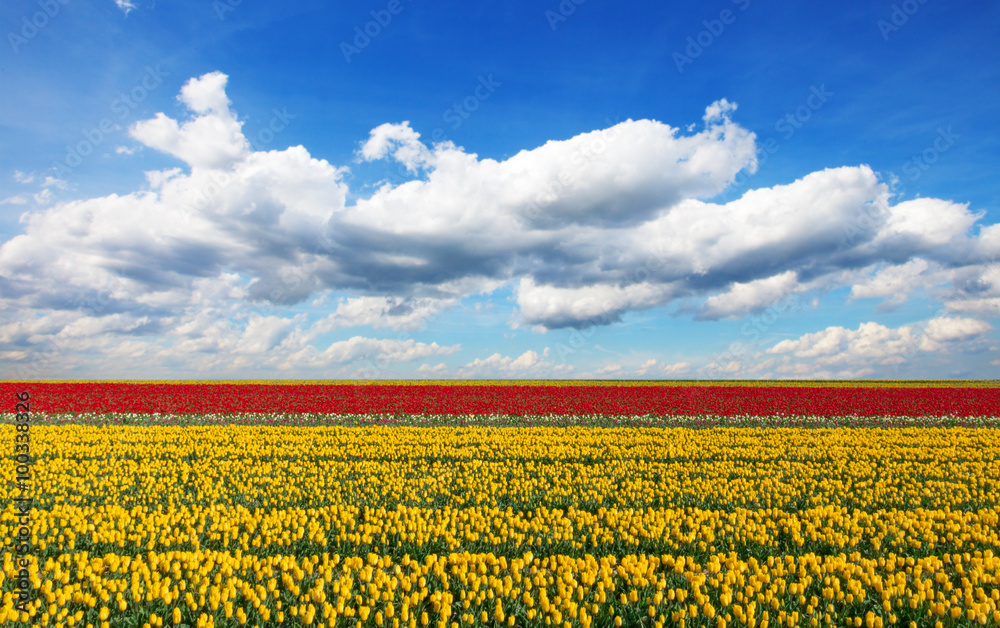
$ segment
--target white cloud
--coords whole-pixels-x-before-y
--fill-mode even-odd
[[[975,223],[986,212],[972,213],[968,212],[968,204],[959,204],[944,200],[928,198],[920,198],[901,202],[892,207],[887,220],[872,243],[872,247],[903,246],[912,247],[923,252],[939,247],[952,248],[963,239]]]
[[[419,134],[410,127],[408,120],[398,124],[385,123],[371,131],[369,139],[364,143],[359,152],[359,158],[368,161],[382,159],[391,155],[393,159],[404,165],[409,171],[414,171],[433,163],[435,155],[419,140]]]
[[[432,367],[430,364],[423,364],[417,369],[417,373],[438,376],[446,375],[448,368],[445,363],[440,363]]]
[[[274,316],[255,316],[250,317],[242,334],[234,349],[235,353],[248,354],[262,354],[273,350],[290,334],[295,324],[304,321],[305,316],[301,315],[291,319],[286,319]]]
[[[691,364],[685,361],[671,364],[669,364],[650,358],[634,372],[637,376],[642,377],[649,375],[659,378],[683,374],[688,373],[691,369]]]
[[[47,205],[53,201],[55,197],[50,188],[45,188],[40,192],[32,195],[32,199],[36,205],[40,206]]]
[[[872,277],[867,277],[865,281],[852,286],[849,298],[885,298],[887,306],[895,307],[905,302],[909,294],[918,289],[931,287],[946,280],[939,271],[940,265],[934,264],[934,271],[931,264],[925,260],[918,258],[901,265],[893,266],[888,266],[879,270]]]
[[[318,356],[321,364],[351,362],[361,358],[367,358],[374,360],[385,358],[392,362],[408,362],[437,355],[450,355],[460,349],[460,345],[440,346],[436,342],[428,343],[419,342],[412,339],[399,340],[391,339],[373,339],[356,336],[347,340],[334,342]]]
[[[315,158],[303,146],[267,151],[253,149],[225,93],[228,76],[216,71],[185,82],[178,99],[191,115],[182,121],[161,113],[133,125],[129,132],[141,144],[181,160],[181,166],[146,173],[146,186],[128,194],[57,201],[51,191],[63,183],[48,178],[34,200],[42,206],[24,214],[24,233],[0,244],[0,311],[14,324],[58,314],[64,328],[85,315],[88,301],[103,303],[98,316],[120,316],[122,326],[94,333],[122,342],[149,342],[142,365],[176,364],[195,354],[200,368],[213,368],[268,351],[265,363],[291,368],[340,364],[339,357],[374,348],[372,337],[326,350],[313,345],[322,334],[357,326],[412,331],[469,296],[511,287],[517,307],[511,326],[541,330],[611,324],[632,312],[678,304],[677,314],[708,320],[743,316],[796,295],[851,286],[853,298],[897,296],[922,287],[952,312],[1000,316],[1000,278],[989,259],[1000,253],[1000,230],[965,205],[932,198],[890,204],[889,189],[868,166],[830,168],[775,187],[752,190],[727,204],[706,201],[728,187],[740,171],[756,169],[755,136],[731,120],[736,105],[721,100],[706,107],[703,128],[683,130],[652,120],[632,120],[521,151],[504,161],[479,157],[447,142],[429,146],[407,122],[380,124],[358,147],[359,160],[393,159],[421,177],[399,185],[384,185],[367,198],[348,204],[347,169]],[[488,357],[466,365],[470,369],[557,368],[526,353],[516,358]],[[345,295],[314,319],[300,320],[281,310],[326,294]],[[0,349],[18,355],[34,341],[21,338]],[[818,347],[832,346],[844,330],[815,338]],[[116,342],[94,343],[88,352],[113,351]],[[925,339],[947,349],[952,341],[931,335]],[[14,179],[26,183],[34,177],[16,170]],[[874,216],[850,234],[861,216]]]
[[[25,193],[17,194],[0,200],[0,205],[6,204],[11,205],[26,205],[33,202],[36,206],[43,206],[49,204],[56,198],[51,188],[63,190],[70,189],[66,181],[52,176],[45,176],[39,185],[40,189],[38,192],[29,194]],[[35,182],[36,178],[35,174],[26,174],[19,170],[15,170],[13,177],[17,182],[26,184]]]
[[[789,294],[798,284],[795,271],[787,271],[780,274],[744,283],[733,282],[728,291],[706,299],[702,309],[702,317],[711,319],[728,318],[740,318],[749,313],[758,312],[774,304]]]
[[[358,297],[354,298],[341,298],[335,311],[322,320],[319,325],[324,331],[348,327],[354,327],[366,325],[376,328],[386,327],[397,330],[411,330],[420,328],[432,317],[444,309],[457,304],[457,299],[402,299],[390,297]]]
[[[791,353],[798,358],[818,358],[818,362],[825,365],[846,362],[852,359],[861,358],[882,360],[905,352],[910,348],[918,346],[915,333],[912,327],[908,326],[892,329],[874,322],[860,324],[857,331],[838,326],[830,327],[822,331],[804,335],[796,340],[783,340],[765,351],[769,354]]]
[[[229,77],[220,72],[213,72],[198,78],[193,78],[185,84],[178,99],[193,112],[200,115],[191,120],[181,124],[162,113],[157,113],[154,119],[137,122],[130,128],[130,134],[145,145],[178,158],[193,167],[217,169],[222,169],[248,156],[250,145],[242,133],[242,123],[238,122],[229,108],[230,102],[224,90]]]
[[[547,346],[541,354],[529,349],[516,358],[495,353],[484,359],[477,358],[463,367],[458,372],[458,377],[480,377],[495,376],[528,378],[537,377],[550,377],[568,373],[573,370],[572,366],[555,363],[545,359],[550,354]]]
[[[612,363],[592,371],[580,374],[579,379],[622,379],[625,372],[621,364]]]
[[[993,330],[993,326],[984,321],[970,318],[944,317],[938,317],[928,322],[924,332],[921,348],[928,351],[939,351],[947,344],[970,339]]]
[[[131,11],[137,8],[135,4],[129,0],[115,0],[115,5],[127,15]]]
[[[531,277],[520,279],[517,291],[517,300],[523,321],[527,324],[537,324],[544,328],[548,326],[562,327],[584,322],[595,324],[605,324],[619,320],[622,313],[632,309],[644,309],[667,302],[672,291],[670,286],[645,283],[622,286],[600,284],[569,288],[537,285]]]
[[[954,271],[952,284],[955,289],[943,297],[944,304],[949,311],[967,313],[992,318],[1000,316],[1000,264],[994,262],[987,266],[979,265]]]
[[[1000,259],[1000,224],[995,224],[991,225],[982,225],[980,229],[979,236],[976,242],[975,253],[984,259],[990,259],[991,263],[996,264]]]
[[[952,354],[960,359],[967,353],[985,350],[986,333],[994,329],[991,325],[983,321],[965,318],[937,317],[921,323],[892,328],[873,322],[862,323],[854,330],[838,326],[832,326],[818,332],[806,334],[797,339],[778,342],[759,355],[784,356],[778,361],[773,361],[765,366],[773,372],[787,376],[827,371],[838,377],[846,377],[841,373],[878,373],[884,377],[898,373],[899,369],[907,367],[911,370],[921,367],[933,369],[940,365],[939,361]]]

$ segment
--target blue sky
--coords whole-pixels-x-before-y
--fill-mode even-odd
[[[594,0],[532,3],[310,2],[297,3],[14,0],[0,7],[5,44],[0,47],[0,376],[13,379],[80,378],[996,378],[1000,368],[1000,194],[995,178],[1000,152],[998,6],[979,2],[869,2],[838,5],[765,4],[751,0],[624,6]]]

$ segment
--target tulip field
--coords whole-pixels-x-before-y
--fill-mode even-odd
[[[1,382],[0,444],[4,452],[0,625],[123,628],[241,626],[541,627],[662,626],[1000,626],[1000,383],[976,382],[414,382]]]

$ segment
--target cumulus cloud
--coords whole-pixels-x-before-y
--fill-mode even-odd
[[[271,351],[279,345],[289,334],[293,330],[295,323],[302,322],[305,318],[301,316],[289,319],[273,316],[251,316],[245,328],[234,348],[236,353],[245,354],[261,354]]]
[[[785,340],[766,350],[767,354],[791,354],[798,358],[817,358],[818,363],[825,364],[841,363],[861,357],[866,359],[889,360],[911,348],[919,346],[915,330],[909,326],[892,329],[874,322],[860,324],[857,331],[838,326],[830,327],[822,331],[804,335],[797,340]]]
[[[394,159],[405,166],[407,170],[414,172],[421,168],[433,164],[434,155],[419,139],[419,134],[410,127],[408,120],[400,124],[385,123],[371,131],[369,139],[364,143],[359,152],[360,159],[367,161],[382,159],[390,155]]]
[[[356,336],[346,340],[333,343],[322,352],[313,351],[311,346],[306,346],[304,352],[308,354],[309,361],[315,366],[324,366],[333,363],[350,363],[366,357],[372,364],[379,361],[398,362],[408,362],[433,356],[453,354],[460,349],[460,345],[442,346],[435,342],[425,343],[410,339],[397,340],[393,339],[375,339]],[[384,363],[380,368],[385,369]]]
[[[946,280],[940,272],[940,265],[936,264],[934,270],[928,261],[918,258],[901,265],[889,266],[879,270],[875,274],[865,278],[862,282],[852,286],[849,298],[884,298],[883,309],[895,308],[907,300],[909,294],[917,289],[929,287],[936,285]]]
[[[447,374],[448,368],[445,363],[439,363],[439,364],[432,366],[428,364],[423,364],[417,368],[417,373],[421,375],[434,376],[443,376]]]
[[[396,330],[412,330],[420,328],[432,317],[444,309],[457,303],[457,299],[396,298],[392,297],[370,296],[369,297],[341,298],[334,312],[320,321],[319,325],[324,331],[347,327],[366,326],[377,328],[387,327]]]
[[[993,326],[983,321],[969,318],[945,317],[940,317],[929,321],[925,329],[921,345],[922,350],[932,351],[941,350],[944,346],[977,337],[992,330]]]
[[[502,377],[537,378],[565,376],[575,368],[565,364],[558,364],[548,359],[550,351],[547,346],[541,354],[533,350],[528,350],[515,358],[495,353],[484,359],[477,358],[464,366],[458,372],[459,377],[467,378]]]
[[[538,325],[544,328],[572,327],[584,322],[592,324],[607,324],[619,321],[624,312],[635,309],[646,309],[668,301],[672,286],[645,283],[622,286],[602,284],[575,287],[539,286],[531,277],[520,279],[516,295],[524,323]]]
[[[626,373],[621,364],[611,363],[595,370],[579,374],[580,379],[621,379]]]
[[[967,204],[959,204],[940,199],[920,198],[899,203],[889,214],[884,224],[871,243],[871,247],[885,250],[906,247],[916,252],[929,253],[939,249],[952,255],[961,255],[962,251],[956,249],[961,246],[964,237],[978,219],[983,217],[986,212],[970,213]]]
[[[1000,263],[994,261],[988,265],[976,265],[955,270],[952,274],[951,290],[944,294],[942,298],[946,308],[950,311],[978,315],[989,318],[995,318],[1000,316]]]
[[[712,202],[743,171],[756,170],[755,135],[733,121],[737,106],[725,100],[707,105],[701,128],[681,129],[655,120],[630,120],[523,150],[505,160],[482,158],[448,142],[429,145],[408,122],[381,124],[358,143],[358,161],[394,160],[415,175],[412,181],[383,185],[368,197],[348,202],[347,168],[313,157],[304,146],[258,151],[249,141],[226,93],[227,75],[215,71],[185,82],[178,98],[189,114],[176,119],[162,112],[132,125],[128,133],[142,145],[178,159],[178,166],[146,173],[146,186],[127,194],[62,201],[24,213],[24,232],[0,245],[0,312],[16,325],[44,319],[59,327],[47,339],[83,316],[116,317],[117,325],[96,333],[116,340],[87,346],[91,356],[127,341],[127,355],[137,355],[145,342],[144,364],[176,365],[194,354],[207,369],[267,353],[266,363],[288,369],[320,368],[380,350],[379,339],[357,336],[324,347],[316,344],[336,331],[362,326],[374,329],[415,330],[469,297],[509,287],[517,307],[512,326],[531,326],[540,331],[614,324],[632,312],[677,306],[673,314],[708,320],[743,317],[802,293],[851,287],[851,298],[884,298],[891,306],[914,290],[925,289],[951,312],[984,317],[1000,316],[1000,281],[994,263],[1000,253],[1000,225],[981,225],[983,214],[951,200],[917,199],[894,204],[887,187],[867,165],[828,168],[783,185],[752,190],[729,202]],[[544,369],[544,355],[490,356],[466,364],[470,370]],[[288,310],[320,295],[334,299],[315,316],[290,315]],[[446,348],[417,343],[399,355],[405,361],[438,354]],[[3,349],[16,356],[41,337],[18,337]],[[46,181],[39,204],[53,203],[55,182]],[[945,348],[952,342],[935,330],[926,340]],[[30,183],[32,175],[15,172],[15,180]]]
[[[653,359],[649,359],[635,370],[635,374],[640,377],[651,376],[658,378],[665,378],[691,372],[691,364],[685,361],[669,364]]]
[[[759,363],[758,367],[762,366],[780,375],[791,376],[807,373],[824,373],[831,377],[847,377],[846,373],[887,376],[898,373],[901,368],[909,363],[912,371],[914,366],[928,366],[925,360],[929,354],[935,354],[935,362],[948,354],[958,355],[985,350],[988,339],[985,334],[993,330],[993,325],[976,319],[949,317],[937,317],[918,324],[903,325],[894,329],[874,322],[861,323],[856,330],[834,325],[818,332],[806,334],[794,340],[784,340],[765,350],[763,356],[782,356],[782,359]]]
[[[668,379],[691,373],[692,365],[687,362],[669,363],[651,358],[637,367],[615,362],[609,363],[595,369],[575,374],[574,377],[581,379]]]
[[[220,72],[213,72],[198,78],[193,78],[185,84],[178,99],[192,112],[199,115],[181,124],[162,113],[157,113],[154,119],[134,123],[130,132],[133,137],[149,147],[174,156],[192,166],[211,168],[222,168],[249,155],[250,144],[242,134],[242,125],[229,108],[230,101],[224,92],[228,77]]]
[[[702,307],[702,312],[699,317],[708,319],[731,318],[740,318],[747,314],[761,311],[789,294],[798,283],[795,271],[790,270],[780,274],[743,283],[734,282],[726,292],[707,298]]]

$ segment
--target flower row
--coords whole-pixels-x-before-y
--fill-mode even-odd
[[[543,414],[531,415],[493,414],[481,415],[469,414],[276,413],[250,412],[220,414],[120,413],[73,412],[60,414],[40,413],[31,416],[32,425],[165,425],[188,426],[224,425],[271,426],[342,426],[357,427],[380,426],[466,427],[476,426],[550,427],[680,427],[696,429],[727,427],[762,428],[865,428],[933,427],[1000,427],[1000,415],[963,416],[957,415],[883,416],[837,415],[731,415],[709,414],[679,415]],[[13,424],[17,415],[13,413],[0,413],[0,424]]]
[[[453,508],[361,508],[351,505],[269,509],[212,505],[140,507],[60,505],[36,512],[27,533],[38,556],[54,556],[73,551],[135,555],[152,551],[239,551],[261,555],[322,552],[352,554],[374,552],[421,557],[431,554],[467,551],[513,556],[529,551],[540,553],[680,553],[697,556],[730,550],[741,558],[784,551],[825,555],[863,551],[868,558],[895,554],[917,556],[991,548],[1000,552],[1000,511],[994,508],[969,512],[941,509],[860,511],[824,506],[793,512],[775,509],[708,510],[697,508],[601,508],[595,511],[541,507],[528,512],[485,507]],[[17,514],[9,509],[0,514],[0,536],[8,547],[16,546],[20,524]]]
[[[0,383],[0,393],[13,404],[14,394],[26,389],[31,393],[31,410],[44,413],[158,413],[201,414],[254,412],[364,414],[416,413],[421,414],[529,415],[561,414],[566,415],[726,415],[916,416],[1000,416],[1000,387],[732,386],[678,386],[656,385],[635,386],[463,385],[226,384],[27,383]]]
[[[19,612],[7,594],[0,609],[0,623],[27,626],[90,625],[104,627],[186,625],[199,627],[253,625],[326,626],[497,626],[696,625],[798,626],[843,625],[861,626],[924,625],[939,619],[970,626],[1000,622],[1000,560],[989,550],[914,558],[894,555],[871,560],[860,555],[772,555],[742,559],[729,552],[712,555],[703,561],[675,554],[600,556],[584,554],[536,556],[530,552],[512,558],[469,552],[429,555],[418,561],[406,556],[317,554],[260,556],[212,551],[90,555],[84,551],[32,563],[21,574],[8,555],[3,563],[4,590],[18,577],[29,582],[39,594]]]
[[[447,386],[675,386],[704,386],[801,387],[805,386],[826,387],[993,387],[1000,385],[999,380],[917,380],[913,379],[897,380],[882,379],[878,380],[802,380],[788,379],[766,380],[639,380],[635,379],[621,380],[575,380],[569,379],[523,380],[509,379],[491,380],[441,380],[427,379],[405,380],[368,379],[358,380],[189,380],[48,380],[48,383],[67,384],[124,384],[139,385],[162,384],[234,385],[368,385],[377,386],[392,385],[417,386],[424,385]],[[7,383],[16,384],[15,380],[0,380],[0,384]]]
[[[177,505],[236,505],[265,509],[349,504],[360,508],[431,507],[494,507],[523,512],[543,507],[568,509],[691,507],[720,510],[773,508],[799,510],[828,505],[866,511],[921,508],[982,509],[1000,504],[1000,445],[994,431],[974,428],[804,429],[524,427],[406,427],[132,426],[67,426],[33,426],[32,498],[40,509],[63,504],[155,507]],[[0,448],[13,452],[14,426],[0,426]],[[12,479],[0,485],[0,498],[9,499],[20,494]]]

